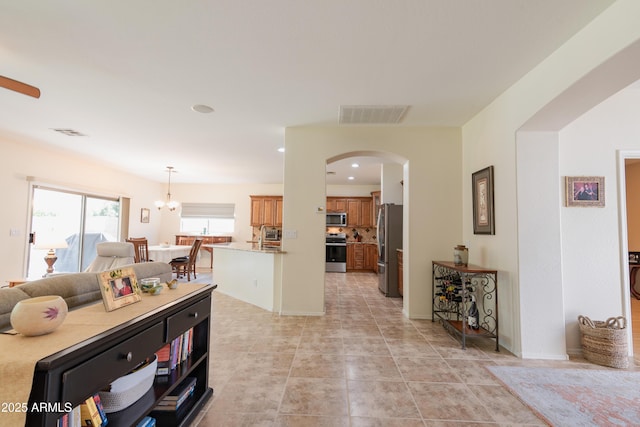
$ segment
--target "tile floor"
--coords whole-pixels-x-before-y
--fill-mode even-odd
[[[214,291],[211,378],[214,396],[195,424],[200,427],[219,426],[500,426],[521,426],[544,425],[531,411],[492,378],[483,367],[490,364],[512,364],[532,366],[595,367],[583,361],[523,361],[503,350],[497,354],[493,340],[473,342],[465,351],[440,325],[429,320],[408,320],[401,315],[401,299],[384,298],[377,289],[377,276],[371,273],[328,273],[326,281],[326,316],[306,317],[279,316]],[[207,280],[207,274],[198,274],[198,281]]]

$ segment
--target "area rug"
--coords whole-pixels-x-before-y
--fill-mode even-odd
[[[488,366],[487,369],[515,395],[547,422],[553,426],[640,426],[640,372],[591,369],[571,369],[531,368],[504,366]]]

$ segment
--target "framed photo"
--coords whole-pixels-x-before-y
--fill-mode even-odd
[[[596,177],[582,176],[572,177],[566,176],[565,181],[566,207],[605,207],[605,192],[604,177]]]
[[[147,208],[141,208],[141,223],[149,223],[150,215],[150,210]]]
[[[140,291],[134,270],[130,267],[120,269],[116,269],[100,273],[100,288],[106,311],[112,311],[117,309],[141,301]]]
[[[629,261],[628,259],[629,264],[640,264],[640,252],[629,252]]]
[[[493,165],[472,174],[473,217],[473,230],[474,234],[484,234],[495,235],[494,203],[494,184]]]

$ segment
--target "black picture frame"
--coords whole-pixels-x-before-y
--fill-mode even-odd
[[[473,230],[474,234],[495,235],[494,195],[494,173],[493,166],[489,166],[472,174],[473,217]]]

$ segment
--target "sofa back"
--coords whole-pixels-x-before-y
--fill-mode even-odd
[[[28,282],[16,287],[0,289],[0,330],[10,327],[10,315],[13,308],[20,300],[47,295],[59,295],[65,299],[69,309],[102,300],[99,284],[99,273],[91,272],[82,272],[80,273],[60,274]],[[125,265],[117,268],[133,267],[137,280],[153,277],[158,277],[162,283],[172,280],[172,270],[169,264],[161,262],[150,262]]]

